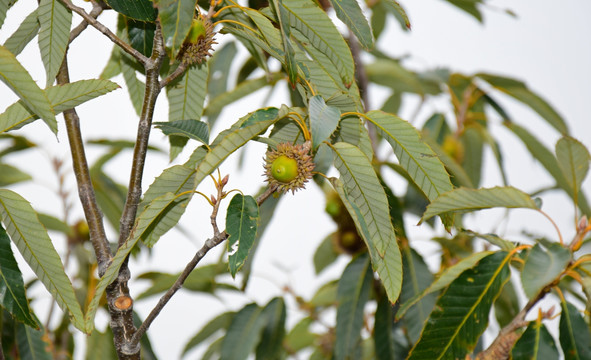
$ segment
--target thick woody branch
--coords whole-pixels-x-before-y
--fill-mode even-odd
[[[95,28],[106,36],[123,50],[138,60],[141,64],[145,66],[149,59],[140,52],[136,50],[131,46],[116,35],[109,29],[104,25],[88,14],[83,8],[73,5],[70,0],[62,0],[63,3],[72,11],[76,13],[82,17],[86,22]]]
[[[164,294],[134,335],[131,341],[131,346],[137,346],[137,345],[154,320],[160,313],[164,307],[172,297],[182,286],[192,271],[208,252],[228,238],[227,232],[223,231],[206,240],[204,244],[189,263],[185,267],[183,271],[179,276],[171,288]],[[275,191],[277,187],[271,186],[267,190],[256,199],[258,207],[271,196]],[[217,207],[219,207],[219,199],[218,201],[212,213],[217,213]]]

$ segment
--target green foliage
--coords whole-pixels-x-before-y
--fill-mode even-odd
[[[107,30],[94,5],[92,26],[116,43],[100,77],[67,82],[65,60],[81,27],[72,28],[72,12],[83,11],[66,1],[40,0],[0,47],[0,79],[14,94],[14,102],[0,113],[0,232],[0,331],[3,356],[42,359],[72,356],[78,341],[86,341],[86,359],[156,358],[146,334],[136,339],[133,333],[154,327],[171,297],[190,293],[223,300],[220,315],[200,303],[183,310],[181,323],[197,324],[187,336],[182,357],[194,351],[203,359],[437,359],[476,358],[558,359],[557,343],[566,359],[591,359],[589,323],[591,284],[589,241],[591,208],[584,192],[591,154],[554,107],[519,79],[486,73],[468,75],[442,68],[416,70],[408,65],[407,56],[393,59],[383,44],[392,42],[387,32],[393,19],[405,30],[412,28],[409,17],[399,1],[312,0],[235,1],[155,0],[108,0],[100,10],[115,12],[118,25]],[[293,204],[273,186],[261,180],[253,195],[246,184],[230,182],[238,171],[258,180],[264,167],[234,169],[224,163],[236,154],[240,166],[282,143],[304,146],[289,162],[295,172],[309,172],[308,156],[315,166],[302,189],[323,192],[327,201],[310,201],[302,211],[323,206],[334,223],[329,235],[317,231],[311,239],[287,234],[316,248],[312,261],[281,252],[274,255],[274,266],[287,270],[286,260],[312,265],[320,279],[315,290],[283,284],[265,299],[252,294],[249,284],[261,277],[256,252],[272,240],[264,232],[277,221],[290,221],[296,230],[306,227],[297,211],[288,219],[283,211]],[[38,179],[33,164],[18,161],[22,151],[37,151],[26,126],[40,117],[56,135],[63,112],[72,160],[52,160],[64,213],[39,214],[19,192],[23,182],[47,184],[49,178]],[[84,121],[71,110],[91,100],[110,106],[109,97],[98,98],[120,87],[108,78],[123,82],[132,107],[140,118],[136,140],[113,128],[113,138],[86,141]],[[523,234],[524,228],[483,227],[471,213],[491,208],[534,210],[548,218],[558,234]],[[522,155],[506,152],[504,134],[519,142],[550,176],[547,189],[516,188],[505,163]],[[212,56],[190,66],[180,58],[193,20],[197,15],[209,19],[216,34]],[[553,149],[540,139],[547,137],[513,119],[499,91],[531,109],[530,115],[546,123],[557,140]],[[559,227],[542,208],[542,201],[552,189],[571,199],[575,228]],[[37,36],[45,83],[43,88],[16,56]],[[163,271],[148,260],[149,269],[137,275],[130,254],[142,260],[164,248],[172,253],[179,270]],[[170,142],[169,166],[156,170],[148,157],[150,131]],[[44,286],[63,313],[49,311],[45,329],[38,319],[39,300],[28,291],[38,284]],[[548,321],[554,314],[543,305],[535,322],[528,313],[549,293],[558,295],[547,300],[560,309],[556,339]],[[485,9],[483,1],[446,0],[482,23]],[[171,229],[203,245],[193,254],[178,253]],[[114,159],[130,155],[131,183],[121,185]],[[16,248],[33,271],[34,279],[24,282],[12,248]],[[198,213],[212,228],[200,228],[192,215],[198,198],[207,210]],[[399,117],[411,97],[419,102],[413,120]],[[147,319],[141,319],[129,305],[148,306],[160,297]],[[86,144],[101,145],[103,152],[89,164],[85,154]],[[95,329],[95,315],[102,310],[110,317],[106,330]],[[483,343],[482,334],[496,328],[495,320],[502,329],[493,343]],[[0,28],[14,1],[0,0]],[[144,169],[160,173],[143,192]],[[249,113],[233,106],[239,99],[254,105]],[[499,177],[492,176],[486,160],[490,154]],[[410,225],[417,221],[427,234],[418,236]],[[74,337],[74,327],[90,335],[84,340]],[[85,220],[73,219],[71,212],[83,210]],[[81,204],[70,205],[77,187]],[[217,261],[208,253],[220,243]],[[66,172],[75,174],[76,187],[66,179]],[[224,229],[218,228],[218,216],[225,216]],[[503,222],[518,216],[506,211]],[[165,90],[167,102],[156,101]],[[145,286],[138,294],[135,279]],[[206,194],[212,182],[216,193]],[[574,234],[570,241],[561,234]]]

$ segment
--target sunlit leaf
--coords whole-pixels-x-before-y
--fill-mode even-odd
[[[14,55],[3,46],[0,46],[0,78],[23,102],[26,107],[43,119],[55,134],[57,131],[57,122],[51,104],[43,90],[41,90],[24,67],[20,64]]]
[[[117,12],[137,20],[144,21],[155,21],[157,13],[153,3],[151,0],[107,0],[106,2]]]
[[[361,339],[361,330],[363,326],[365,305],[369,298],[373,276],[373,272],[371,271],[369,257],[365,255],[360,255],[352,260],[345,269],[339,281],[337,292],[337,302],[336,335],[334,355],[334,360],[346,359],[360,347]]]
[[[464,271],[473,267],[483,258],[493,253],[489,251],[485,251],[476,253],[461,260],[454,265],[445,269],[436,279],[431,285],[420,293],[414,296],[403,303],[396,314],[396,319],[402,319],[409,308],[415,304],[422,298],[427,295],[438,291],[446,287],[458,277]]]
[[[10,240],[3,227],[0,224],[0,295],[0,307],[7,310],[13,317],[27,325],[37,329],[38,325],[35,320],[28,303],[23,280],[20,270],[12,252],[10,244]]]
[[[558,351],[554,340],[552,336],[548,331],[544,323],[532,321],[529,325],[526,330],[515,344],[511,352],[512,358],[514,360],[554,360],[559,358]]]
[[[19,195],[9,190],[0,189],[0,214],[7,233],[35,274],[51,294],[59,306],[71,316],[72,322],[78,329],[85,331],[84,322],[81,308],[75,296],[73,287],[64,270],[63,264],[48,235],[47,231],[39,221],[35,212],[29,203]]]
[[[54,111],[58,113],[77,106],[85,102],[119,88],[117,84],[108,80],[94,79],[90,80],[82,80],[58,86],[51,87],[45,90],[47,97],[51,103]],[[27,124],[37,118],[36,114],[27,108],[26,104],[20,99],[19,101],[9,106],[4,113],[0,114],[0,132],[15,130]]]
[[[59,0],[41,0],[39,4],[38,13],[38,17],[40,25],[38,41],[42,59],[46,72],[46,87],[51,86],[54,82],[56,76],[64,58],[69,41],[70,29],[72,21],[72,15],[69,9]]]
[[[509,263],[512,256],[502,251],[488,256],[482,259],[477,266],[462,273],[449,287],[438,300],[434,309],[429,318],[419,340],[412,349],[408,359],[462,359],[473,350],[480,336],[488,326],[489,313],[494,300],[510,277]]]
[[[421,222],[427,220],[433,216],[450,211],[457,212],[466,212],[497,207],[512,208],[527,208],[537,210],[538,208],[535,202],[530,196],[518,189],[511,187],[496,187],[492,188],[485,188],[475,189],[461,188],[455,189],[442,195],[429,204],[425,213],[421,219]]]
[[[542,288],[560,276],[562,272],[572,257],[570,251],[566,248],[557,243],[553,243],[548,247],[548,251],[543,249],[540,244],[536,244],[529,252],[522,270],[521,275],[523,289],[526,295],[530,299],[537,295]]]
[[[339,109],[331,106],[327,106],[324,100],[321,96],[315,96],[310,99],[308,107],[312,137],[312,148],[315,149],[319,146],[319,144],[328,139],[337,127],[340,119],[340,113]]]
[[[560,318],[559,329],[560,333],[559,337],[562,350],[566,360],[576,360],[591,359],[591,334],[588,326],[576,307],[563,299],[561,302],[562,313]]]
[[[21,54],[20,53],[38,33],[40,28],[40,25],[38,19],[38,11],[39,10],[35,9],[22,21],[16,31],[5,41],[4,46],[11,52],[15,55]]]
[[[358,0],[329,0],[334,9],[338,18],[353,32],[363,47],[368,50],[372,48],[374,44],[374,41],[372,31],[364,14],[357,1]],[[391,0],[389,1],[393,2],[395,1]]]
[[[195,0],[155,0],[154,5],[158,10],[158,18],[162,27],[162,33],[169,58],[174,59],[179,51],[182,44],[190,30],[195,10]]]
[[[240,194],[236,194],[231,200],[227,210],[226,219],[226,230],[228,234],[228,245],[229,267],[231,275],[234,277],[245,261],[253,244],[256,235],[259,216],[259,211],[258,206],[254,198],[250,196],[244,196]]]

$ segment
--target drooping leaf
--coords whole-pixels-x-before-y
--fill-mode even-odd
[[[495,316],[500,327],[502,328],[509,324],[517,315],[521,309],[518,296],[514,284],[509,280],[504,286],[499,296],[496,300],[494,304]]]
[[[227,329],[236,313],[234,312],[226,312],[217,316],[210,321],[201,328],[198,333],[193,336],[185,346],[183,350],[182,355],[184,355],[191,350],[196,346],[207,340],[215,334],[222,330]]]
[[[266,324],[262,330],[261,339],[256,349],[256,359],[277,359],[281,357],[282,351],[282,345],[285,335],[286,307],[283,298],[277,297],[271,300],[264,308],[261,315],[266,318]]]
[[[395,347],[392,334],[393,322],[392,306],[386,297],[382,297],[378,302],[375,317],[374,334],[375,352],[377,360],[388,360],[395,359]]]
[[[62,310],[69,313],[73,324],[80,330],[85,331],[83,315],[81,308],[75,296],[73,287],[64,270],[61,260],[48,235],[46,230],[38,219],[35,212],[29,203],[19,195],[9,190],[0,189],[0,213],[7,232],[35,274],[51,294]]]
[[[152,54],[152,50],[154,38],[154,34],[156,27],[155,23],[143,21],[138,21],[131,18],[126,18],[126,23],[127,33],[129,38],[130,44],[133,48],[137,50],[145,56],[150,57]]]
[[[150,22],[156,19],[157,12],[152,1],[150,0],[107,0],[106,2],[116,11],[121,14],[125,15],[131,18],[142,21],[148,21]]]
[[[180,120],[165,122],[154,122],[155,127],[161,129],[164,134],[167,135],[181,136],[198,141],[204,144],[208,144],[209,140],[209,128],[206,123],[196,120],[188,119],[190,120]]]
[[[331,264],[338,258],[339,254],[335,249],[332,238],[335,234],[333,233],[325,238],[320,244],[317,248],[314,254],[313,261],[316,274],[318,274]]]
[[[374,45],[374,41],[372,31],[364,14],[356,0],[329,0],[335,10],[337,16],[355,35],[363,47],[367,50],[371,49]]]
[[[123,76],[128,92],[132,105],[138,116],[140,115],[142,110],[145,90],[145,84],[137,77],[135,69],[133,65],[134,60],[128,55],[119,50],[121,55],[120,56],[120,62],[121,72]]]
[[[511,352],[512,358],[514,360],[554,360],[559,358],[558,351],[554,340],[544,324],[540,322],[531,322],[526,330],[515,344]]]
[[[82,80],[59,86],[54,86],[46,89],[45,93],[52,105],[54,111],[58,113],[77,106],[85,102],[119,88],[117,84],[108,80],[94,79],[90,80]],[[37,118],[37,114],[28,109],[26,103],[20,100],[9,106],[4,113],[0,114],[0,132],[4,132],[17,129],[32,121]]]
[[[504,125],[506,126],[517,135],[526,146],[534,158],[542,164],[542,165],[555,180],[557,185],[562,189],[566,191],[569,196],[574,199],[575,195],[573,190],[565,177],[557,160],[550,150],[549,150],[527,130],[514,123],[505,122]],[[578,206],[581,208],[582,212],[588,215],[591,214],[591,209],[582,191],[577,196]]]
[[[452,211],[455,212],[466,212],[497,207],[512,208],[527,208],[536,210],[538,208],[534,200],[527,194],[513,187],[496,187],[492,188],[482,188],[478,189],[458,188],[448,192],[442,195],[429,204],[426,211],[421,219],[421,222],[439,214]]]
[[[44,360],[51,360],[53,357],[49,350],[50,346],[46,339],[45,329],[40,329],[38,330],[28,326],[18,323],[16,327],[16,344],[20,358],[21,359]]]
[[[121,72],[121,56],[119,47],[116,45],[114,45],[111,51],[111,54],[103,70],[99,76],[100,79],[110,79],[120,74]]]
[[[482,2],[482,0],[446,0],[446,1],[467,13],[473,17],[480,22],[482,22],[482,14],[479,8],[478,9],[478,4]]]
[[[407,122],[393,115],[377,111],[371,111],[367,115],[370,120],[375,124],[378,131],[389,142],[398,158],[400,164],[408,173],[417,185],[424,193],[431,202],[440,195],[451,190],[452,186],[446,171],[434,152],[420,138],[419,132],[411,125]]]
[[[289,15],[289,22],[292,27],[298,31],[310,41],[310,45],[327,56],[328,58],[337,69],[341,76],[343,82],[347,88],[354,82],[354,62],[350,50],[335,26],[326,13],[309,0],[285,0],[283,4]]]
[[[69,41],[70,29],[72,21],[72,15],[69,9],[59,0],[41,0],[39,4],[38,13],[38,17],[40,25],[38,41],[42,59],[46,72],[46,87],[51,86],[54,82],[56,76],[64,58]]]
[[[462,231],[471,236],[478,237],[485,240],[494,245],[499,247],[502,250],[507,251],[511,251],[515,248],[515,244],[512,242],[504,239],[495,234],[482,234],[467,230]]]
[[[484,144],[484,140],[476,125],[470,125],[465,128],[460,138],[464,151],[463,150],[464,156],[461,164],[465,172],[469,177],[472,184],[476,187],[480,184],[482,175],[483,167]]]
[[[43,119],[55,134],[57,131],[57,122],[51,104],[46,95],[35,82],[27,71],[18,61],[14,55],[3,46],[0,46],[0,78],[22,101],[26,107]]]
[[[494,253],[489,251],[485,251],[476,253],[461,260],[454,265],[444,270],[431,285],[420,293],[402,303],[396,315],[397,320],[402,319],[405,315],[407,310],[425,296],[438,291],[446,287],[451,283],[466,270],[471,268],[483,258]]]
[[[591,156],[585,146],[576,139],[569,137],[563,137],[556,143],[556,156],[561,170],[566,180],[572,189],[575,202],[577,202],[582,183],[588,173]]]
[[[566,124],[562,117],[556,112],[554,108],[539,96],[529,89],[523,82],[510,78],[494,75],[481,73],[476,75],[490,84],[497,89],[513,97],[528,106],[537,113],[552,126],[562,134],[568,134],[568,129]]]
[[[353,353],[355,353],[361,344],[361,330],[363,326],[365,305],[369,298],[373,276],[370,266],[369,256],[362,254],[351,261],[345,269],[339,281],[337,293],[337,303],[336,336],[334,354],[335,360],[347,359]]]
[[[283,5],[283,0],[273,0],[269,3],[276,15],[279,25],[283,47],[284,58],[283,62],[287,73],[290,85],[295,88],[298,78],[298,70],[295,58],[295,51],[291,41],[291,35],[290,20],[287,12]],[[265,34],[264,30],[262,34]]]
[[[31,180],[31,176],[15,167],[11,165],[0,163],[0,187],[5,187],[9,185],[24,181]]]
[[[15,55],[21,54],[20,53],[38,33],[40,28],[40,25],[38,19],[38,9],[35,9],[22,21],[16,31],[5,41],[4,45],[9,51]]]
[[[0,0],[0,29],[4,23],[8,11],[12,6],[15,2],[8,0]]]
[[[557,278],[562,272],[571,259],[571,254],[569,250],[557,243],[551,244],[545,251],[538,242],[529,252],[522,270],[521,275],[523,289],[526,295],[530,299],[537,295],[542,288]]]
[[[576,307],[570,303],[563,300],[562,298],[561,305],[562,312],[559,325],[560,336],[559,336],[561,347],[563,351],[565,359],[570,360],[581,360],[591,358],[591,334],[588,326]]]
[[[419,340],[412,349],[408,359],[434,359],[463,358],[473,350],[480,336],[488,326],[489,313],[494,300],[510,277],[509,262],[512,256],[505,252],[500,251],[483,258],[475,268],[467,270],[451,283],[449,287],[439,299],[423,331]]]
[[[400,302],[403,303],[422,293],[427,288],[433,283],[433,276],[421,256],[407,245],[401,249],[403,264],[403,281]],[[410,342],[414,344],[418,339],[425,323],[435,304],[436,296],[435,292],[424,296],[418,301],[417,306],[412,306],[402,319],[405,325]]]
[[[10,240],[3,227],[0,224],[0,295],[0,307],[7,310],[11,315],[19,321],[31,327],[38,328],[38,324],[35,320],[28,303],[22,276],[10,245]]]
[[[312,148],[316,149],[323,141],[327,140],[336,129],[340,119],[340,109],[331,106],[327,106],[324,100],[321,96],[318,95],[310,98],[308,109],[310,121],[310,125],[312,134]]]
[[[153,2],[158,11],[158,15],[162,28],[162,33],[169,58],[174,59],[179,51],[182,44],[190,30],[195,10],[195,0],[157,0]]]
[[[360,235],[361,235],[369,249],[373,269],[377,272],[383,284],[389,299],[393,303],[397,301],[400,292],[402,281],[402,262],[400,252],[392,229],[392,236],[386,244],[384,250],[383,255],[381,255],[376,247],[375,232],[373,237],[370,232],[370,227],[367,221],[374,221],[370,218],[366,220],[367,214],[363,214],[360,207],[357,203],[358,199],[349,195],[344,185],[337,179],[331,178],[330,181],[340,197],[352,218]]]
[[[226,336],[222,339],[221,358],[228,360],[246,360],[248,355],[253,352],[257,344],[261,337],[261,333],[266,324],[266,316],[263,316],[263,309],[253,303],[245,306],[235,315],[227,331]]]
[[[386,8],[390,10],[390,11],[395,17],[403,29],[407,30],[411,30],[411,25],[408,17],[404,8],[400,5],[398,1],[392,0],[382,0]]]
[[[234,277],[245,261],[254,242],[257,230],[257,225],[259,217],[259,211],[258,206],[254,198],[250,196],[244,196],[240,194],[236,194],[231,200],[227,210],[226,221],[226,230],[228,234],[228,246],[229,266],[230,274]]]
[[[417,75],[404,67],[397,61],[390,59],[377,59],[366,66],[366,71],[367,75],[372,82],[391,88],[396,93],[403,93],[408,92],[417,94],[423,96],[425,91]]]

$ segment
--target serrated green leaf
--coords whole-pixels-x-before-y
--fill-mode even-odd
[[[295,51],[291,41],[290,20],[287,12],[283,5],[283,0],[272,0],[270,4],[274,11],[279,24],[279,31],[280,29],[284,58],[283,63],[285,67],[291,87],[295,88],[298,78],[298,70],[295,58]],[[268,33],[261,29],[264,37]],[[251,11],[251,17],[254,15]],[[268,36],[266,40],[270,40]]]
[[[443,194],[429,204],[420,222],[427,220],[432,217],[447,212],[467,212],[497,207],[512,208],[527,208],[537,210],[538,208],[534,200],[527,194],[513,187],[495,187],[493,188],[482,188],[478,189],[458,188]]]
[[[566,124],[562,117],[558,114],[552,106],[528,88],[523,82],[510,78],[494,75],[481,73],[476,75],[478,77],[484,80],[497,89],[509,95],[528,106],[537,113],[552,126],[562,134],[568,134],[568,129]]]
[[[57,74],[62,63],[68,46],[72,16],[70,11],[60,0],[41,0],[39,4],[38,13],[38,17],[40,25],[38,41],[42,59],[46,72],[46,87],[51,86],[54,82]]]
[[[433,276],[421,256],[407,245],[401,249],[403,264],[403,279],[400,302],[403,303],[420,294],[432,284],[433,280]],[[436,294],[431,293],[424,296],[418,301],[417,306],[411,307],[402,320],[406,328],[406,332],[412,345],[419,339],[421,331],[435,304]]]
[[[128,92],[132,105],[138,116],[140,115],[142,110],[145,90],[145,85],[136,75],[136,71],[132,64],[133,60],[125,54],[121,53],[121,49],[120,51],[121,55],[120,60],[121,72],[123,76]]]
[[[283,4],[289,16],[289,22],[292,27],[298,31],[310,41],[310,45],[327,56],[340,73],[343,82],[347,88],[354,82],[354,62],[349,48],[331,20],[324,11],[320,9],[317,5],[308,0],[285,0]]]
[[[414,346],[408,358],[409,360],[422,359],[462,359],[473,350],[479,337],[488,326],[489,313],[494,300],[500,292],[503,286],[510,278],[509,263],[512,255],[501,251],[492,254],[482,259],[476,267],[465,271],[457,279],[452,282],[446,291],[438,300],[434,310],[431,314],[418,342]]]
[[[8,164],[0,163],[0,187],[5,187],[9,185],[24,181],[31,180],[31,176],[23,172],[17,168]]]
[[[29,203],[19,195],[9,190],[0,189],[0,213],[7,232],[35,274],[51,294],[62,310],[69,313],[73,324],[80,330],[85,331],[83,316],[81,308],[77,300],[71,283],[64,270],[63,264],[48,235],[46,230],[38,219],[35,212]]]
[[[591,156],[588,150],[582,143],[575,139],[570,137],[563,137],[556,143],[556,156],[561,170],[567,182],[573,190],[573,197],[576,204],[581,187],[581,185],[587,174],[589,169],[589,163],[591,160]]]
[[[117,183],[100,168],[95,165],[94,164],[90,170],[91,179],[94,189],[97,202],[106,218],[117,232],[119,229],[120,221],[127,195],[127,188],[124,186]]]
[[[206,63],[202,65],[194,65],[188,68],[181,78],[171,84],[167,88],[167,95],[169,103],[169,121],[184,120],[189,119],[200,120],[203,112],[203,106],[205,98],[207,94],[207,81],[209,74],[209,67]]]
[[[38,328],[38,324],[35,320],[28,303],[23,280],[20,270],[12,252],[10,244],[10,240],[4,228],[0,225],[0,295],[0,307],[7,310],[15,319],[31,327]]]
[[[562,312],[559,325],[559,329],[560,333],[559,337],[561,346],[566,360],[576,360],[591,359],[591,334],[588,326],[576,307],[562,298],[561,304]]]
[[[530,299],[537,295],[542,288],[550,283],[560,275],[570,261],[572,256],[569,250],[557,243],[554,243],[549,246],[547,251],[542,248],[540,244],[536,244],[529,252],[522,270],[521,276],[523,288],[526,295]]]
[[[385,245],[384,251],[381,256],[376,247],[376,242],[370,232],[370,228],[360,208],[357,204],[355,198],[350,196],[341,181],[337,179],[331,178],[330,181],[340,197],[352,218],[360,235],[361,235],[369,249],[373,269],[377,272],[383,284],[389,299],[392,303],[396,302],[400,293],[402,281],[402,262],[400,252],[394,234],[393,230],[391,230],[391,237]],[[387,210],[382,214],[388,214]]]
[[[49,349],[51,345],[45,340],[45,330],[41,329],[37,330],[28,326],[18,323],[16,327],[16,346],[18,350],[19,359],[44,360],[51,360],[53,357]]]
[[[566,192],[571,198],[575,198],[574,192],[567,180],[563,174],[556,158],[546,147],[527,130],[514,123],[505,122],[504,125],[506,126],[517,135],[526,146],[534,158],[539,161],[542,165],[555,180],[558,186]],[[578,205],[584,214],[591,215],[591,209],[582,191],[577,195]]]
[[[221,358],[227,360],[246,360],[247,356],[253,352],[261,336],[261,332],[266,324],[266,318],[263,314],[263,309],[253,303],[247,305],[238,312],[234,317],[222,342],[221,354]]]
[[[158,10],[158,18],[162,27],[162,33],[169,58],[174,59],[177,55],[191,27],[192,22],[195,10],[195,0],[155,0],[154,5]]]
[[[210,100],[227,91],[228,81],[228,76],[230,72],[230,68],[232,61],[236,56],[237,50],[235,42],[228,42],[222,47],[216,50],[211,58],[207,63],[210,70],[207,81],[207,93]],[[219,113],[214,113],[210,111],[207,118],[207,121],[210,126],[214,125]]]
[[[312,148],[315,149],[324,141],[328,139],[336,129],[340,120],[341,111],[338,108],[326,105],[325,100],[320,96],[318,95],[310,98],[308,108],[312,138]]]
[[[356,0],[329,0],[335,10],[337,16],[353,33],[357,38],[362,46],[367,50],[371,49],[374,45],[374,41],[372,31],[364,14]]]
[[[366,114],[370,121],[375,124],[378,131],[391,145],[398,159],[401,166],[407,171],[410,176],[430,201],[434,200],[440,195],[451,190],[452,186],[448,175],[443,165],[436,155],[427,144],[420,139],[419,132],[411,125],[407,122],[393,115],[377,111],[372,111]]]
[[[226,219],[226,230],[228,234],[228,246],[229,266],[230,274],[234,277],[244,263],[254,242],[257,230],[259,215],[258,205],[253,197],[236,194],[231,200],[227,210]]]
[[[99,76],[100,79],[110,79],[120,74],[121,72],[121,56],[119,48],[117,45],[114,45],[111,51],[111,54],[103,70]]]
[[[26,107],[43,119],[54,133],[57,133],[57,122],[51,104],[46,95],[35,82],[27,71],[18,61],[14,55],[3,46],[0,46],[0,79],[19,97]]]
[[[261,339],[256,349],[256,359],[276,359],[281,358],[282,350],[283,350],[282,345],[285,334],[286,308],[284,301],[281,297],[275,297],[264,308],[261,315],[266,318],[266,324],[261,333]]]
[[[462,273],[466,270],[471,268],[483,258],[494,253],[489,251],[485,251],[483,252],[475,253],[461,260],[453,266],[446,268],[428,288],[424,289],[421,293],[416,295],[402,303],[396,315],[397,320],[402,319],[405,315],[408,309],[415,304],[422,298],[427,295],[438,291],[446,287],[458,277]]]
[[[185,346],[181,355],[185,356],[184,355],[191,350],[196,346],[207,340],[215,334],[219,332],[220,330],[224,330],[228,328],[230,324],[236,313],[234,312],[226,312],[217,316],[210,321],[201,328],[198,333],[193,336]]]
[[[116,11],[119,13],[140,21],[152,21],[156,20],[156,16],[157,12],[154,6],[153,1],[149,0],[107,0],[106,2]]]
[[[540,322],[531,322],[526,330],[515,344],[511,352],[512,360],[554,360],[559,358],[557,347],[552,336],[548,331],[544,324]]]
[[[411,25],[409,19],[403,7],[397,1],[393,0],[382,0],[386,7],[394,15],[396,19],[404,30],[411,30]]]
[[[20,53],[38,33],[40,28],[40,25],[38,19],[38,9],[35,9],[22,21],[16,31],[5,41],[4,46],[11,52],[15,55],[21,54]]]
[[[14,3],[13,1],[7,0],[0,0],[0,29],[4,23],[7,13],[10,8]]]
[[[129,38],[130,44],[133,48],[137,50],[145,56],[150,57],[152,54],[152,50],[154,38],[154,33],[156,28],[156,24],[151,22],[140,21],[134,20],[131,18],[126,18],[126,25],[127,33]]]
[[[191,120],[180,120],[165,122],[154,122],[155,127],[161,129],[165,135],[172,135],[181,136],[198,141],[204,144],[208,144],[209,140],[209,128],[206,123],[196,120],[189,119]]]
[[[370,268],[370,264],[369,257],[364,254],[353,259],[344,270],[339,282],[337,293],[337,303],[336,336],[334,354],[335,360],[345,359],[357,349],[361,344],[361,330],[363,326],[364,316],[364,307],[369,298],[373,277],[373,273]]]
[[[54,112],[59,113],[68,109],[73,108],[85,102],[119,88],[117,84],[108,80],[96,79],[90,80],[82,80],[67,84],[51,87],[45,90],[46,95],[52,105]],[[21,100],[9,106],[4,113],[0,114],[0,132],[4,132],[18,129],[37,118],[36,114],[27,108],[26,104]]]

